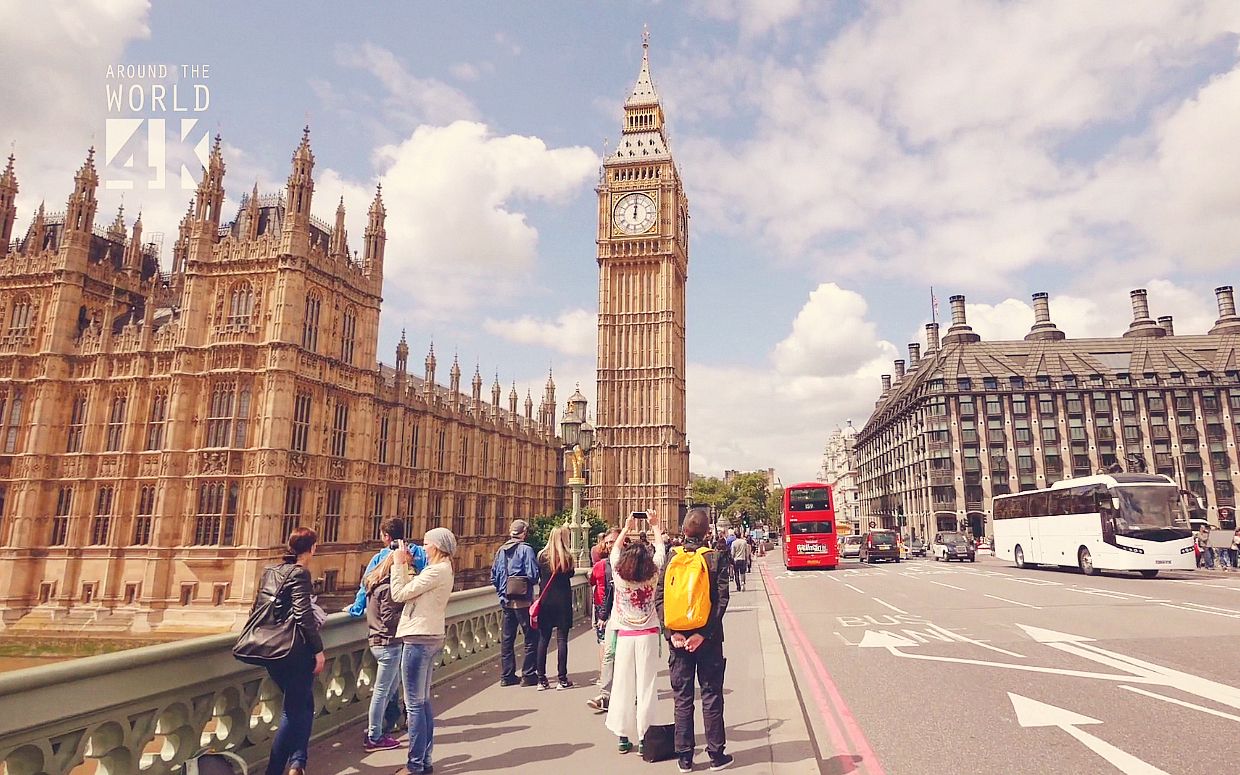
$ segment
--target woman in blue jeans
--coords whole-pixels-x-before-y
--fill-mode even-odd
[[[445,630],[445,611],[455,582],[451,558],[456,548],[456,539],[452,532],[442,527],[436,527],[426,533],[423,544],[428,554],[428,565],[414,577],[411,572],[409,555],[402,540],[394,554],[391,576],[391,598],[405,605],[395,634],[402,644],[401,664],[408,718],[409,750],[407,765],[408,775],[433,772],[431,757],[433,745],[434,719],[430,700],[431,678],[434,662],[443,649]]]
[[[314,712],[314,677],[323,671],[325,660],[318,626],[312,610],[312,583],[308,565],[315,552],[317,534],[309,528],[299,527],[290,534],[283,564],[266,568],[260,584],[259,599],[266,595],[287,599],[296,631],[296,645],[289,655],[267,666],[267,672],[283,693],[282,711],[265,775],[283,775],[287,767],[289,775],[304,775]]]
[[[368,642],[377,664],[375,679],[368,715],[368,725],[363,747],[367,752],[397,748],[401,744],[386,730],[385,720],[401,674],[402,645],[395,635],[404,605],[391,599],[390,574],[396,552],[389,552],[377,566],[365,576],[363,581],[366,592],[366,614],[369,632]]]

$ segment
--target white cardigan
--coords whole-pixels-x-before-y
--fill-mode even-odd
[[[408,565],[393,564],[391,571],[391,596],[393,601],[405,603],[395,634],[396,637],[417,636],[443,636],[445,632],[445,612],[454,583],[454,574],[450,562],[430,563],[415,576]]]

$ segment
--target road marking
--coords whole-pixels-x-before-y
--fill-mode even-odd
[[[1209,610],[1170,603],[1161,603],[1163,606],[1180,610],[1213,615],[1236,619],[1240,617],[1240,613],[1228,613],[1220,611]]]
[[[1210,583],[1201,582],[1181,579],[1168,579],[1166,580],[1175,583],[1186,584],[1204,587],[1222,589],[1226,589],[1234,591],[1240,591],[1240,587],[1233,586],[1228,584]]]
[[[953,585],[941,582],[934,581],[932,580],[928,580],[930,584],[935,584],[941,586],[950,588],[961,591],[968,591],[964,588]]]
[[[845,586],[861,594],[865,594],[863,591],[851,584],[846,583]]]
[[[1123,600],[1127,599],[1124,595],[1112,593],[1107,591],[1084,588],[1072,587],[1066,587],[1064,591],[1071,591],[1094,596]]]
[[[871,598],[876,602],[880,604],[897,613],[904,614],[908,614],[908,612],[894,606],[880,599],[876,598]]]
[[[972,639],[934,624],[928,624],[929,628],[961,642],[965,642],[1000,653],[1017,658],[1024,658],[1023,655],[997,647],[988,644],[984,642]]]
[[[837,578],[833,575],[828,575],[825,577],[836,583],[843,583],[841,579]]]
[[[1015,605],[1030,608],[1037,610],[1042,610],[1042,607],[993,595],[987,594],[983,596]]]
[[[810,680],[811,690],[815,696],[823,723],[840,753],[853,749],[861,758],[857,769],[876,775],[886,775],[884,770],[856,719],[840,694],[824,664],[810,643],[789,605],[776,584],[771,584],[769,597],[777,602],[779,612],[793,637],[792,644],[804,671]],[[840,725],[835,723],[831,710],[839,717]],[[850,739],[851,745],[845,743],[845,734]],[[762,568],[765,583],[767,574]]]
[[[1155,600],[1152,596],[1141,595],[1139,594],[1114,590],[1105,590],[1082,587],[1068,587],[1068,589],[1075,591],[1088,592],[1100,594],[1105,594],[1109,596],[1116,596],[1146,600]]]
[[[1232,614],[1240,614],[1240,611],[1233,609],[1219,607],[1196,603],[1194,602],[1187,602],[1173,601],[1182,605],[1198,608],[1224,612]],[[1172,601],[1159,601],[1162,602],[1174,602]]]
[[[1119,688],[1145,696],[1161,700],[1173,704],[1192,709],[1234,721],[1240,722],[1240,716],[1227,713],[1210,708],[1135,687],[1122,684]]]
[[[1126,775],[1169,775],[1166,772],[1076,727],[1086,725],[1102,724],[1099,720],[1008,692],[1019,724],[1023,727],[1058,727],[1091,750]]]

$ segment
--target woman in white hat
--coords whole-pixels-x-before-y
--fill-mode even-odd
[[[454,573],[451,560],[456,548],[456,538],[448,528],[436,527],[426,532],[423,544],[428,554],[428,565],[414,577],[410,567],[410,555],[402,540],[395,555],[391,575],[391,596],[394,601],[406,603],[395,634],[402,644],[402,670],[408,715],[409,749],[406,771],[412,775],[432,772],[431,756],[433,744],[434,720],[430,699],[431,675],[435,659],[443,650],[445,630],[445,612],[454,583]]]

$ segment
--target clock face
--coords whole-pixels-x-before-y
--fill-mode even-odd
[[[639,234],[648,231],[655,223],[657,211],[655,201],[648,194],[635,192],[624,195],[616,201],[613,207],[613,219],[617,228],[627,234]]]

